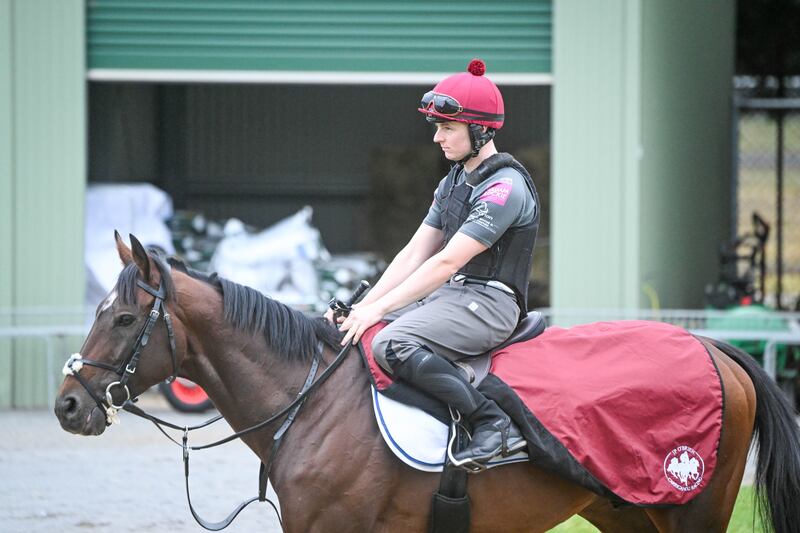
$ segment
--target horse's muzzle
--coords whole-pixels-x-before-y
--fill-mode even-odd
[[[95,404],[94,402],[83,398],[75,392],[71,392],[60,396],[56,399],[54,410],[55,414],[64,430],[75,434],[86,435],[99,435],[103,433],[106,427],[105,416]]]

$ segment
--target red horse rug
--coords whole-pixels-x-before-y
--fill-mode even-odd
[[[528,459],[539,467],[563,476],[616,502],[644,506],[685,504],[701,492],[709,482],[716,465],[723,415],[722,386],[719,373],[705,346],[685,330],[667,324],[642,321],[625,321],[590,324],[568,328],[550,327],[534,339],[504,348],[493,354],[490,373],[477,388],[498,403],[520,427],[528,442]],[[446,423],[448,411],[407,385],[393,381],[376,364],[369,349],[372,338],[386,324],[379,324],[366,332],[363,339],[364,353],[375,388],[390,397],[425,407],[429,413]],[[375,404],[385,438],[388,425],[381,417]]]

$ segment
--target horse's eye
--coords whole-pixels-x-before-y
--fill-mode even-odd
[[[125,327],[132,325],[136,320],[135,316],[128,314],[124,314],[116,318],[115,325]]]

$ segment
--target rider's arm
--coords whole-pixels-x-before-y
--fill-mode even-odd
[[[486,250],[488,246],[459,231],[453,237],[444,249],[429,258],[417,268],[401,283],[383,295],[376,303],[384,315],[388,313],[401,308],[430,294],[440,287],[454,274],[475,256]]]
[[[417,230],[409,242],[395,257],[380,279],[362,301],[360,305],[364,305],[377,300],[384,295],[399,285],[427,260],[433,256],[441,248],[444,238],[443,232],[423,222]]]

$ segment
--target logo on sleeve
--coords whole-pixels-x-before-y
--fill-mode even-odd
[[[501,206],[504,206],[512,190],[512,178],[500,178],[497,182],[491,185],[482,195],[479,199],[487,202],[491,202]]]

